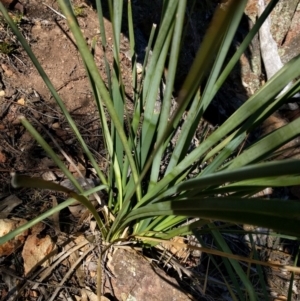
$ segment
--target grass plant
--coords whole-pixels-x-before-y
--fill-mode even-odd
[[[171,115],[172,94],[184,27],[186,0],[164,0],[161,22],[158,30],[154,25],[150,41],[156,32],[157,36],[152,51],[148,49],[143,67],[141,81],[138,76],[131,5],[131,1],[116,0],[108,1],[113,31],[113,65],[111,69],[104,52],[108,82],[103,82],[91,52],[78,26],[70,1],[58,0],[62,11],[66,17],[86,69],[97,107],[107,153],[107,160],[111,164],[106,174],[101,170],[61,99],[28,45],[0,2],[0,10],[33,62],[65,116],[85,153],[103,184],[92,191],[84,192],[76,180],[41,136],[23,117],[21,121],[78,190],[79,195],[48,183],[24,176],[14,175],[13,182],[15,186],[60,189],[68,193],[71,198],[16,230],[0,238],[0,245],[25,229],[77,200],[88,207],[96,219],[104,240],[111,243],[116,242],[120,239],[139,240],[155,245],[157,240],[168,240],[175,236],[190,234],[197,229],[197,237],[201,227],[208,229],[222,254],[230,254],[231,250],[213,221],[221,221],[229,223],[259,225],[296,238],[300,237],[299,227],[300,203],[292,200],[252,198],[255,193],[269,187],[300,185],[300,161],[293,159],[268,162],[269,155],[300,134],[300,118],[249,145],[239,154],[239,147],[250,132],[300,90],[299,80],[285,93],[277,97],[285,86],[300,75],[300,55],[289,62],[256,93],[251,97],[227,120],[208,136],[203,132],[200,144],[190,151],[191,142],[205,111],[270,12],[278,1],[272,0],[233,56],[228,60],[228,51],[240,23],[247,0],[233,0],[218,8],[178,96],[176,110]],[[130,45],[130,55],[132,59],[132,84],[134,107],[132,115],[127,113],[125,89],[122,81],[120,63],[120,37],[123,8],[127,4]],[[224,255],[223,260],[230,277],[230,290],[233,300],[259,300],[258,296],[245,270],[237,260]],[[97,190],[104,190],[107,197],[107,211],[102,211],[100,215],[91,207],[86,197]],[[101,0],[96,0],[102,44],[105,52],[106,40]],[[163,96],[157,111],[157,96],[162,80],[165,65],[168,69]],[[190,217],[200,218],[188,225],[183,223]],[[205,169],[196,168],[205,162],[209,162]],[[175,144],[170,152],[171,142],[176,133]],[[168,152],[169,158],[166,163],[165,157]],[[111,220],[109,212],[116,218]],[[245,291],[239,287],[242,282]]]

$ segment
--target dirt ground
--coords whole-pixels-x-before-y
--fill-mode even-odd
[[[63,115],[39,74],[4,22],[0,18],[0,42],[0,49],[7,49],[6,53],[0,52],[0,198],[4,199],[8,196],[15,196],[7,202],[16,204],[13,212],[18,224],[30,219],[56,205],[63,196],[49,192],[45,193],[29,190],[13,190],[10,185],[10,173],[13,171],[58,182],[64,179],[62,174],[41,148],[25,130],[18,119],[20,115],[25,116],[36,128],[58,154],[62,148],[87,178],[94,177],[93,171],[87,159],[81,150]],[[97,246],[101,242],[89,217],[85,218],[78,227],[78,218],[65,209],[59,216],[49,220],[14,243],[0,259],[0,300],[63,300],[95,300],[97,281],[97,264],[100,251]],[[37,0],[28,0],[23,6],[25,13],[18,26],[80,129],[86,142],[104,171],[107,167],[97,110],[83,65],[65,20],[51,9],[59,11],[56,1],[46,0],[42,3]],[[216,299],[227,289],[218,283],[217,277],[210,276],[212,286],[207,288],[206,295],[199,283],[203,281],[205,271],[200,268],[191,277],[196,277],[191,290],[189,277],[180,277],[173,271],[172,278],[159,268],[160,264],[149,265],[150,256],[139,251],[140,256],[125,247],[115,251],[116,261],[106,257],[108,268],[104,267],[107,282],[103,282],[103,291],[110,300],[132,300],[130,295],[140,296],[135,300],[145,300],[146,296],[157,295],[146,300],[204,300]],[[264,80],[258,46],[256,39],[253,43],[253,51],[258,57],[244,55],[229,81],[215,99],[206,116],[207,120],[215,125],[223,122],[232,112],[261,86]],[[96,13],[89,1],[85,2],[78,0],[73,2],[78,12],[78,20],[89,46],[96,37],[95,60],[101,75],[106,79],[105,68]],[[185,43],[189,46],[183,49],[176,85],[180,86],[201,41],[207,25],[207,20],[202,24],[189,14],[191,29]],[[299,53],[299,30],[300,10],[296,9],[284,36],[276,34],[284,62]],[[158,22],[159,17],[153,10],[154,5],[147,7],[147,19],[142,11],[147,1],[141,1],[135,8],[136,23],[141,49],[145,46],[149,32],[149,23]],[[129,48],[126,28],[124,28],[121,40],[121,52],[122,76],[126,91],[129,111],[131,104],[131,63],[127,53]],[[235,39],[235,48],[246,35],[250,22],[246,15]],[[108,43],[107,51],[108,59],[112,62],[112,38],[111,23],[106,19],[105,24]],[[30,271],[32,267],[47,256],[43,269]],[[43,256],[32,263],[28,262],[29,258],[37,256],[30,253],[33,248]],[[278,255],[274,260],[291,263],[291,255],[285,255],[280,259]],[[62,260],[56,267],[53,263],[69,251],[69,257]],[[187,267],[192,267],[198,259],[193,255]],[[125,256],[130,263],[135,258],[137,266],[124,264]],[[280,292],[283,281],[275,283],[274,287]],[[88,236],[93,236],[92,240],[98,242],[91,247]],[[248,6],[247,16],[252,16],[252,5]],[[18,10],[11,10],[12,16],[18,18]],[[63,278],[70,270],[74,272],[67,279]],[[65,161],[71,171],[76,175],[76,171]],[[64,224],[58,226],[57,219],[63,220]],[[185,293],[181,292],[183,286],[187,289]],[[81,268],[77,268],[77,260]],[[253,70],[253,64],[258,67]],[[81,245],[81,250],[75,249]],[[125,277],[130,274],[132,278]]]

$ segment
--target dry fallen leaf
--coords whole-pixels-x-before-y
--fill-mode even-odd
[[[30,231],[31,229],[31,234],[35,234],[37,235],[41,233],[45,228],[46,227],[44,223],[40,222],[41,223],[38,223],[31,228]]]
[[[177,257],[182,259],[187,257],[189,253],[188,248],[187,250],[187,245],[183,237],[182,237],[177,236],[170,240],[171,244],[173,241],[174,245],[170,244],[162,243],[162,246],[170,252]]]
[[[7,256],[11,254],[20,246],[24,243],[25,239],[28,234],[28,229],[21,234],[17,236],[13,239],[1,245],[0,246],[0,257],[3,256]],[[19,218],[14,218],[10,219],[0,219],[0,237],[1,237],[12,231],[27,222],[27,220]]]
[[[53,181],[57,180],[57,178],[53,172],[49,170],[42,174],[42,178],[47,181]]]
[[[53,252],[55,248],[55,244],[49,235],[47,235],[43,238],[38,238],[37,234],[32,234],[27,238],[23,248],[22,255],[24,263],[24,270],[26,276],[35,266],[41,265],[45,267],[49,265],[49,258],[46,257]]]
[[[66,245],[65,243],[63,248],[65,252],[67,252],[75,246],[78,245],[82,244],[81,252],[85,252],[89,247],[89,241],[83,236],[85,235],[80,235],[73,239],[69,240],[69,241]],[[66,265],[70,265],[70,260],[69,262],[70,257],[67,257],[62,263]]]
[[[4,72],[7,77],[10,77],[15,74],[13,72],[7,65],[4,64],[1,64],[1,66]]]
[[[20,105],[24,106],[25,104],[25,99],[23,98],[21,98],[17,100],[17,103]]]
[[[78,174],[78,173],[76,168],[71,164],[70,164],[69,168],[70,172],[72,172],[73,173],[75,177],[79,177],[82,175]],[[86,170],[84,166],[79,162],[76,167],[77,167],[83,176],[85,176],[86,172]]]
[[[0,163],[5,163],[7,159],[5,154],[4,153],[0,151]]]
[[[59,129],[60,127],[60,123],[56,122],[54,123],[53,123],[51,127],[53,128],[51,129]]]

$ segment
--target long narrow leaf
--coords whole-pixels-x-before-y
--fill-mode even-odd
[[[85,63],[88,68],[91,75],[98,89],[101,94],[103,100],[115,126],[124,148],[125,153],[128,158],[132,172],[135,183],[138,183],[138,175],[134,160],[131,153],[131,149],[128,147],[126,135],[123,129],[123,127],[113,106],[113,104],[109,94],[106,89],[105,85],[99,73],[99,71],[88,48],[80,30],[77,25],[75,18],[68,6],[63,0],[58,0],[61,8],[65,15],[68,21],[70,27],[78,45],[78,48]],[[140,198],[140,189],[137,189],[137,192]]]
[[[239,109],[220,127],[216,131],[210,135],[209,139],[203,142],[201,145],[188,155],[167,175],[143,198],[143,202],[144,202],[151,198],[168,185],[174,178],[186,170],[187,166],[190,166],[211,147],[217,143],[255,112],[260,107],[265,103],[271,102],[272,98],[276,96],[293,78],[300,75],[300,70],[298,67],[300,63],[300,56],[298,56],[285,65],[266,85],[251,98]]]
[[[44,180],[41,178],[35,178],[27,176],[13,174],[12,181],[13,187],[17,188],[21,187],[30,188],[48,189],[52,190],[59,191],[66,193],[72,198],[79,202],[89,210],[92,214],[96,221],[100,231],[101,231],[103,236],[106,237],[107,231],[101,219],[93,205],[90,202],[84,195],[80,195],[73,191],[61,185],[48,181]]]
[[[277,149],[291,140],[296,137],[300,135],[300,118],[295,120],[275,131],[270,134],[257,142],[251,147],[243,152],[243,153],[234,159],[227,169],[227,170],[231,170],[236,168],[240,166],[244,166],[250,163],[257,162],[264,158],[273,151]]]
[[[226,221],[234,223],[244,223],[263,226],[290,235],[299,236],[298,223],[300,216],[300,203],[295,201],[275,200],[258,199],[230,198],[231,197],[223,198],[219,197],[215,198],[200,199],[194,198],[192,200],[178,201],[167,201],[150,205],[134,210],[126,216],[126,219],[120,227],[123,228],[131,221],[153,216],[171,215],[197,217],[201,218]]]

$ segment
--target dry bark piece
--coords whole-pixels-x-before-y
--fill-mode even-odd
[[[22,201],[15,195],[11,195],[2,200],[1,199],[0,208],[0,218],[7,218],[9,214],[14,208],[22,203]]]
[[[284,65],[281,60],[277,43],[273,37],[271,33],[271,19],[269,15],[259,30],[260,47],[261,51],[262,58],[264,65],[267,77],[269,81]],[[261,16],[265,9],[265,0],[258,0],[258,16]],[[283,89],[279,96],[286,92],[292,85],[292,81]],[[294,104],[286,107],[289,109],[294,110],[298,108],[298,104]],[[293,98],[298,98],[300,95],[296,94]]]

